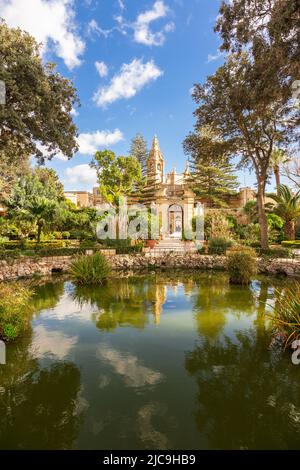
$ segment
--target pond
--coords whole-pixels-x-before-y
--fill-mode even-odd
[[[35,313],[32,318],[30,331],[21,340],[7,347],[7,364],[0,367],[0,449],[287,449],[298,448],[300,440],[300,367],[292,364],[290,352],[282,353],[269,349],[271,325],[267,313],[271,311],[275,287],[280,288],[282,281],[260,277],[248,287],[233,287],[229,285],[227,275],[222,273],[172,273],[154,273],[150,275],[110,279],[106,285],[95,288],[78,288],[68,281],[58,279],[37,285],[34,299]]]

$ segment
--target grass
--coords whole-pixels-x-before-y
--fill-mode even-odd
[[[74,282],[80,285],[84,285],[88,284],[93,285],[98,285],[103,283],[103,282],[108,276],[110,272],[110,267],[108,263],[106,258],[100,253],[96,253],[92,255],[86,255],[78,256],[72,263],[70,269],[71,276]]]
[[[300,281],[295,281],[292,285],[285,287],[282,291],[276,290],[275,295],[276,297],[274,311],[274,315],[271,317],[272,321],[277,327],[287,337],[285,347],[290,346],[294,341],[300,338]]]
[[[21,285],[20,283],[15,282],[13,283],[0,283],[0,296],[1,300],[0,307],[0,337],[5,341],[12,341],[16,339],[27,329],[29,322],[29,317],[32,310],[31,299],[33,294],[32,290]]]

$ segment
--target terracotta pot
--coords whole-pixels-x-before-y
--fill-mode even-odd
[[[154,240],[146,240],[146,242],[145,246],[148,248],[153,249],[155,247],[156,243],[156,241]]]

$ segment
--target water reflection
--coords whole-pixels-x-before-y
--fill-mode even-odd
[[[76,345],[78,338],[77,336],[69,336],[58,330],[47,330],[43,325],[39,325],[34,329],[33,336],[31,345],[31,349],[33,357],[41,358],[49,355],[57,359],[61,360],[65,359],[68,355],[71,349]]]
[[[122,354],[118,350],[102,345],[97,349],[97,354],[99,358],[109,364],[117,374],[124,378],[125,384],[131,387],[142,387],[156,384],[163,379],[163,375],[159,372],[142,365],[138,357],[128,353]]]
[[[173,273],[110,279],[107,284],[96,288],[79,288],[68,282],[59,281],[37,286],[34,300],[35,312],[28,335],[19,342],[8,347],[8,364],[0,369],[0,448],[114,449],[271,448],[297,448],[300,436],[300,394],[299,369],[291,364],[289,356],[277,354],[269,350],[271,325],[265,314],[274,299],[274,286],[280,287],[280,281],[261,278],[248,287],[230,287],[227,275],[220,273]]]
[[[79,405],[80,401],[80,372],[74,364],[66,362],[53,363],[48,368],[41,368],[37,359],[32,356],[30,352],[31,337],[28,337],[22,344],[9,348],[7,365],[1,369],[0,376],[1,381],[0,394],[0,449],[66,449],[72,446],[77,436],[80,423]]]
[[[200,338],[194,349],[186,354],[186,369],[197,381],[198,389],[196,400],[196,419],[199,432],[204,434],[210,448],[219,449],[274,449],[295,448],[299,447],[300,417],[300,394],[299,371],[293,367],[288,356],[269,349],[271,333],[271,326],[265,314],[269,309],[268,304],[273,302],[274,286],[265,279],[254,283],[249,289],[241,291],[237,288],[231,287],[223,290],[223,299],[215,296],[207,302],[209,314],[221,303],[225,307],[222,311],[222,329],[218,320],[218,315],[214,316],[209,328],[204,328],[201,312],[204,302],[202,296],[199,304],[200,314],[196,312]],[[228,308],[231,315],[252,315],[252,320],[249,326],[235,324],[228,335],[224,333],[224,324],[229,315]],[[278,281],[272,280],[276,287],[280,288]],[[214,331],[214,318],[218,324]]]
[[[166,300],[166,287],[165,283],[152,281],[151,283],[146,279],[142,277],[137,277],[133,278],[127,278],[110,280],[104,285],[94,288],[77,286],[73,295],[74,300],[82,307],[89,304],[96,311],[93,315],[93,320],[98,328],[103,331],[112,331],[119,327],[125,327],[129,326],[140,329],[144,329],[149,322],[148,314],[152,313],[155,324],[159,324],[162,308]]]

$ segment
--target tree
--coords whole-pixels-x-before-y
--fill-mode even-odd
[[[292,157],[284,166],[284,173],[288,179],[292,182],[297,189],[300,189],[300,157]]]
[[[54,64],[43,62],[40,52],[41,47],[32,36],[22,30],[9,28],[4,21],[0,21],[0,80],[5,83],[6,91],[6,104],[0,106],[0,162],[5,162],[3,179],[8,183],[12,171],[27,162],[30,156],[34,156],[42,163],[46,158],[50,159],[59,152],[70,158],[78,148],[76,138],[78,134],[70,113],[73,106],[78,103],[76,91],[71,82],[57,73]]]
[[[119,204],[119,200],[121,196],[127,196],[131,194],[142,179],[141,168],[136,158],[131,156],[127,157],[122,156],[116,157],[115,153],[109,150],[105,150],[96,152],[94,159],[91,164],[92,168],[96,169],[99,185],[100,192],[106,201],[118,208]]]
[[[300,17],[299,0],[234,0],[225,4],[223,0],[220,10],[215,29],[215,31],[219,32],[223,41],[221,49],[228,51],[237,51],[244,47],[250,48],[255,59],[259,61],[264,60],[265,66],[265,70],[273,68],[283,74],[290,80],[299,79],[300,67],[299,63],[300,49]]]
[[[196,194],[205,200],[210,207],[219,206],[227,206],[226,197],[232,194],[238,185],[236,176],[233,173],[233,167],[230,162],[230,156],[224,152],[224,146],[214,131],[210,128],[204,128],[197,132],[192,133],[184,140],[184,150],[186,154],[190,155],[191,167],[191,175],[190,182]]]
[[[229,152],[239,158],[240,166],[247,166],[254,169],[257,181],[257,198],[262,248],[268,248],[268,227],[265,208],[265,189],[271,163],[271,157],[275,144],[283,149],[287,147],[293,136],[293,129],[290,125],[290,117],[296,110],[283,99],[279,99],[276,86],[280,86],[284,89],[287,85],[280,77],[271,76],[272,83],[264,90],[264,84],[260,80],[260,67],[255,65],[246,52],[230,55],[224,65],[218,69],[216,73],[208,78],[204,85],[198,84],[194,86],[193,98],[199,106],[194,113],[197,119],[195,127],[196,132],[205,126],[209,126],[215,130],[224,143],[224,151]]]
[[[19,179],[13,188],[11,195],[3,201],[8,210],[8,217],[16,221],[32,223],[28,227],[29,230],[37,227],[37,241],[40,242],[42,231],[54,225],[58,220],[59,210],[59,206],[63,201],[63,197],[62,186],[54,170],[50,170],[45,168],[39,168]]]
[[[290,188],[285,185],[281,185],[277,195],[271,195],[272,199],[276,202],[275,213],[279,216],[284,220],[284,230],[285,236],[287,240],[295,240],[295,223],[300,216],[300,190],[295,194],[293,194]]]
[[[149,154],[149,152],[147,148],[147,143],[142,134],[138,133],[137,133],[135,137],[133,138],[131,142],[130,155],[136,158],[139,162],[141,166],[142,172],[142,176],[145,177],[147,176],[147,166]]]
[[[276,183],[276,186],[277,194],[279,194],[280,184],[281,186],[280,170],[280,166],[288,163],[289,159],[286,155],[281,149],[275,148],[272,153],[271,158],[271,165],[272,165]]]

